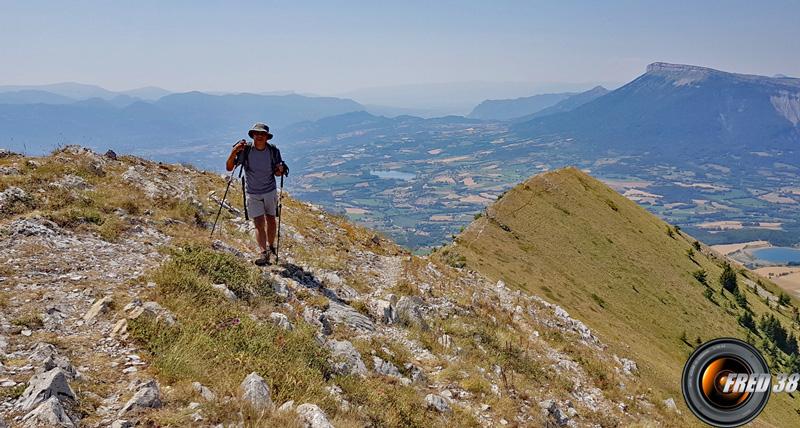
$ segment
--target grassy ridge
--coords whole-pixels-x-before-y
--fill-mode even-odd
[[[593,178],[573,167],[535,177],[513,188],[458,236],[454,244],[438,253],[452,263],[465,265],[494,279],[501,279],[510,285],[541,295],[562,306],[573,316],[586,322],[619,356],[633,356],[640,366],[642,380],[665,398],[674,397],[687,415],[680,396],[680,375],[683,365],[697,342],[724,336],[737,337],[767,346],[765,339],[737,324],[737,317],[749,310],[756,319],[766,313],[773,313],[790,332],[797,327],[790,307],[770,308],[761,297],[745,286],[745,277],[739,273],[739,288],[747,303],[728,292],[721,292],[718,279],[722,272],[722,261],[708,249]],[[776,424],[796,414],[788,396],[774,396],[761,419]],[[770,358],[774,370],[786,362],[787,356],[778,350]],[[704,271],[707,285],[698,280],[695,274]],[[773,285],[764,282],[764,287],[776,291]],[[756,279],[753,273],[743,273]]]

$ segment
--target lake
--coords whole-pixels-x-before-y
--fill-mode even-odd
[[[769,247],[767,248],[752,249],[751,252],[752,256],[758,259],[777,264],[800,264],[800,249],[789,247]]]
[[[390,170],[370,170],[370,174],[385,179],[394,179],[408,181],[412,180],[415,176],[415,174],[398,171]]]

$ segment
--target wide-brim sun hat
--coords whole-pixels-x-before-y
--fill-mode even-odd
[[[269,128],[266,124],[262,123],[255,123],[248,132],[248,134],[250,138],[254,138],[253,136],[255,132],[266,133],[267,135],[267,140],[269,140],[273,138],[273,134],[269,133]]]

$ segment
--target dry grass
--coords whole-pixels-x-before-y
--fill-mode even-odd
[[[405,279],[400,279],[394,286],[389,289],[390,292],[399,296],[415,296],[420,294],[419,289],[412,282]]]
[[[197,380],[210,387],[220,396],[237,396],[238,385],[249,372],[256,371],[269,380],[274,400],[280,402],[290,399],[316,402],[334,412],[334,405],[324,392],[326,366],[324,350],[315,343],[312,328],[301,325],[289,333],[269,323],[251,319],[244,308],[223,298],[220,293],[210,287],[212,283],[225,283],[238,295],[251,300],[268,299],[259,274],[244,262],[226,254],[190,247],[178,252],[153,275],[161,301],[178,315],[180,327],[166,328],[150,320],[132,322],[129,331],[150,352],[160,379],[168,383],[177,383]],[[214,420],[224,420],[231,413],[222,413],[208,416]]]
[[[0,388],[0,401],[7,402],[13,401],[20,397],[24,391],[27,385],[23,383],[7,388]]]
[[[702,297],[704,288],[692,274],[699,269],[704,269],[716,297],[719,290],[717,280],[721,272],[720,262],[707,252],[694,250],[692,258],[687,257],[687,250],[694,247],[694,239],[673,228],[593,178],[574,168],[537,176],[512,189],[460,235],[455,244],[434,254],[442,263],[466,265],[494,280],[503,279],[509,286],[542,295],[565,308],[572,316],[585,322],[618,355],[633,357],[640,365],[642,383],[652,388],[656,399],[681,396],[679,385],[674,382],[693,347],[679,342],[683,329],[689,338],[728,336],[744,338],[747,332],[736,323],[739,308],[730,302],[718,306]],[[615,382],[609,362],[595,360],[583,353],[570,352],[598,385],[610,392]],[[792,406],[781,396],[762,416],[773,423],[792,416]],[[744,291],[752,309],[756,315],[772,310],[750,291]],[[792,325],[788,316],[780,315],[783,325]]]
[[[8,307],[9,303],[9,299],[8,292],[7,292],[0,290],[0,309],[4,309],[4,310]]]
[[[161,266],[151,277],[157,284],[155,297],[176,314],[179,320],[179,326],[168,328],[149,319],[136,320],[129,325],[129,333],[151,354],[149,358],[159,379],[179,391],[192,381],[198,381],[209,387],[220,397],[237,397],[239,384],[249,372],[256,371],[269,381],[273,401],[279,404],[290,399],[296,403],[311,402],[320,406],[332,420],[339,421],[345,426],[362,426],[365,422],[380,426],[435,426],[440,423],[424,410],[424,404],[413,388],[389,385],[381,380],[331,376],[327,361],[327,351],[316,342],[314,328],[298,321],[294,330],[286,332],[266,320],[249,318],[251,313],[268,313],[276,308],[269,287],[265,287],[259,271],[246,262],[229,255],[215,252],[199,246],[185,246],[173,251],[170,261]],[[237,403],[222,400],[204,405],[204,417],[210,423],[229,422],[230,416],[242,410]],[[365,416],[340,411],[335,401],[324,389],[333,380],[345,390],[346,397],[351,403],[364,405]],[[153,420],[163,425],[188,424],[188,414],[169,405],[169,409],[152,414]],[[246,426],[259,426],[294,420],[286,415],[273,414],[260,415],[243,411]],[[224,283],[245,300],[230,303],[209,286],[213,283]],[[177,404],[197,399],[189,394],[173,397]],[[306,296],[307,304],[315,304],[315,297]]]
[[[32,330],[38,329],[43,327],[43,320],[41,315],[37,313],[26,313],[10,321],[12,325],[22,326]]]

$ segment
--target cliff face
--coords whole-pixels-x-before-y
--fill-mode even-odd
[[[758,82],[774,86],[779,86],[785,89],[796,89],[800,88],[800,79],[791,77],[781,76],[772,77],[756,75],[733,73],[727,72],[706,67],[683,64],[676,64],[661,62],[656,62],[648,65],[646,69],[646,74],[666,77],[678,80],[690,78],[698,81],[711,76],[742,81]]]
[[[641,383],[637,364],[623,348],[611,349],[591,328],[551,302],[463,268],[458,258],[415,256],[377,234],[286,195],[282,231],[280,265],[259,270],[248,261],[254,257],[251,225],[240,216],[241,194],[234,184],[213,242],[207,235],[226,182],[221,177],[186,166],[158,164],[127,156],[102,156],[77,147],[68,147],[44,158],[29,158],[4,152],[0,161],[0,245],[3,263],[0,273],[0,418],[13,426],[49,421],[62,426],[125,426],[129,423],[181,426],[245,425],[320,426],[489,426],[506,425],[681,424],[682,419]]]
[[[619,88],[567,112],[540,117],[517,123],[512,128],[516,134],[530,138],[554,135],[564,138],[573,138],[586,151],[594,149],[601,153],[626,153],[685,163],[687,155],[692,158],[739,156],[747,158],[752,151],[761,150],[782,153],[789,158],[796,158],[800,141],[800,130],[797,126],[797,100],[800,95],[800,78],[772,77],[731,73],[708,68],[681,64],[655,63],[648,66],[645,73]]]

